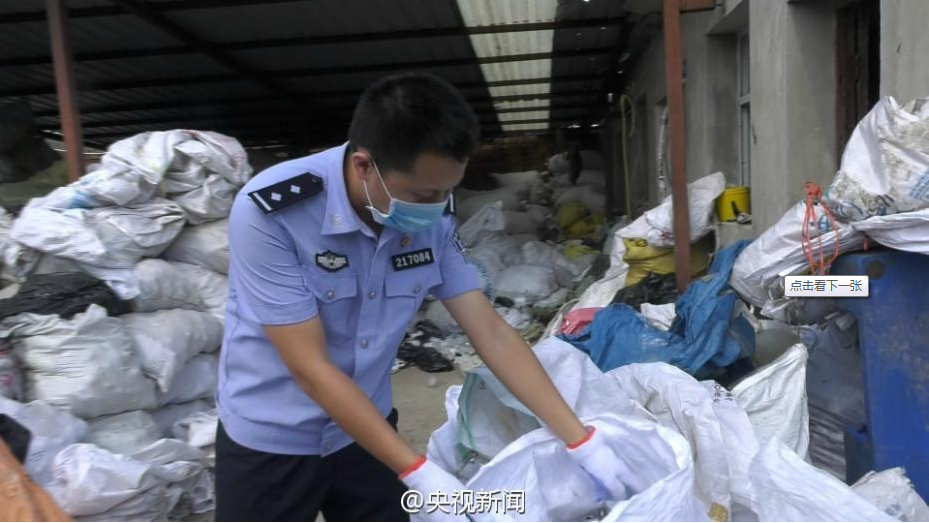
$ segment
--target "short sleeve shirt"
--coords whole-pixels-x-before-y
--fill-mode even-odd
[[[351,443],[350,439],[298,385],[263,331],[263,326],[299,323],[317,317],[322,321],[329,356],[332,362],[362,389],[386,418],[392,406],[390,373],[400,342],[427,294],[443,300],[480,288],[478,273],[464,254],[456,235],[454,216],[446,215],[434,228],[420,233],[407,234],[385,227],[379,237],[361,221],[349,203],[343,173],[346,144],[310,156],[279,164],[255,176],[236,197],[231,214],[229,229],[230,247],[229,294],[226,307],[226,328],[220,360],[217,406],[226,432],[239,444],[265,452],[299,455],[327,455]],[[310,173],[322,184],[322,192],[268,213],[248,194]]]

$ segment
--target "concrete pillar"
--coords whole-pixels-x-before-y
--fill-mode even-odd
[[[835,61],[835,12],[832,2],[789,2],[785,0],[766,0],[751,3],[750,22],[751,94],[752,124],[754,139],[752,151],[752,199],[753,221],[756,233],[760,233],[778,221],[785,211],[804,197],[804,183],[811,180],[825,186],[833,179],[837,165],[835,146],[836,104]]]
[[[881,24],[881,95],[894,96],[901,104],[915,98],[929,96],[929,32],[926,27],[929,20],[929,1],[921,0],[881,0],[880,8]]]

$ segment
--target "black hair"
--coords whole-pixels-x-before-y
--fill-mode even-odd
[[[349,132],[349,151],[354,152],[363,146],[370,152],[382,173],[392,169],[410,173],[417,157],[423,153],[431,153],[452,158],[464,163],[477,146],[480,128],[477,116],[458,90],[447,82],[433,75],[422,73],[404,73],[383,78],[367,88],[361,96],[354,112]]]

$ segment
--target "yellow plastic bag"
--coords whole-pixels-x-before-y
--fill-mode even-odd
[[[622,239],[627,249],[623,259],[629,266],[626,282],[626,286],[630,286],[644,279],[650,272],[660,275],[675,273],[675,265],[674,252],[672,248],[658,248],[649,246],[645,239]],[[713,249],[712,238],[708,236],[691,245],[690,274],[695,276],[708,269],[709,257]]]
[[[568,239],[582,239],[587,240],[593,243],[600,243],[605,235],[605,226],[606,220],[603,215],[597,214],[586,217],[565,229],[565,237]]]
[[[563,250],[563,254],[568,258],[573,260],[590,255],[597,255],[601,252],[582,244],[567,244]]]
[[[557,215],[558,222],[561,230],[565,231],[570,227],[583,219],[589,214],[585,206],[579,202],[570,202],[558,208]]]

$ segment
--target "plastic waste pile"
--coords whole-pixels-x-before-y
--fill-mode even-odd
[[[596,501],[596,484],[569,458],[563,444],[483,366],[468,371],[463,385],[450,387],[446,393],[447,420],[429,439],[427,456],[473,490],[525,491],[525,513],[505,512],[502,506],[487,519],[525,521],[821,521],[844,520],[867,521],[918,520],[929,509],[899,468],[870,474],[851,487],[808,463],[809,430],[806,391],[807,347],[798,342],[773,361],[728,387],[712,380],[701,381],[667,363],[635,363],[603,373],[586,355],[557,338],[546,338],[532,348],[567,402],[585,423],[595,420],[606,429],[608,442],[638,475],[627,481],[636,486],[625,500]]]
[[[844,150],[839,170],[832,182],[819,197],[796,203],[774,226],[764,232],[741,253],[733,266],[730,284],[747,303],[758,309],[770,331],[764,343],[759,332],[759,348],[767,344],[766,351],[782,349],[785,343],[774,338],[791,335],[807,344],[811,352],[808,381],[811,432],[810,453],[813,463],[844,480],[846,473],[844,435],[847,427],[859,427],[865,423],[862,376],[854,318],[835,309],[831,300],[784,297],[783,276],[824,272],[837,255],[862,250],[876,244],[900,250],[928,254],[929,184],[929,100],[923,98],[901,105],[891,97],[883,97],[857,125]]]
[[[605,371],[630,363],[662,361],[673,364],[701,378],[712,376],[724,381],[735,379],[752,369],[748,359],[754,350],[754,329],[746,315],[747,307],[729,287],[729,275],[733,263],[744,244],[735,245],[715,254],[713,203],[725,186],[724,176],[719,172],[691,182],[688,193],[691,225],[692,262],[689,271],[693,276],[706,275],[692,283],[685,293],[679,294],[675,280],[676,270],[673,249],[673,205],[670,197],[631,223],[614,227],[604,247],[609,252],[610,266],[602,278],[585,289],[576,301],[568,303],[547,326],[545,336],[562,335],[579,349],[586,352]]]
[[[929,119],[929,98],[916,99],[902,106],[892,97],[883,97],[857,125],[845,148],[838,173],[814,209],[818,218],[811,227],[816,249],[829,257],[835,252],[837,243],[839,253],[862,250],[866,237],[879,244],[899,250],[929,254]],[[804,253],[802,231],[806,202],[800,202],[788,211],[776,225],[766,231],[739,257],[733,270],[732,285],[748,302],[765,310],[768,316],[783,320],[814,322],[823,318],[828,310],[806,311],[801,300],[784,300],[782,276],[804,273],[810,265]],[[823,207],[828,207],[836,217],[836,223],[827,220]]]
[[[844,431],[866,420],[854,318],[818,301],[783,299],[782,277],[810,270],[809,245],[829,255],[863,249],[867,238],[890,247],[929,254],[924,227],[929,201],[921,196],[929,169],[929,102],[920,99],[902,107],[887,97],[860,123],[847,147],[837,179],[821,196],[796,204],[783,219],[753,242],[739,242],[715,253],[712,205],[726,184],[719,172],[689,184],[692,264],[688,269],[696,278],[682,294],[674,286],[672,203],[670,198],[629,224],[609,227],[601,250],[610,266],[589,285],[577,286],[547,326],[535,350],[560,392],[583,420],[596,419],[608,428],[619,454],[647,485],[633,491],[628,499],[597,505],[591,480],[566,456],[564,445],[483,366],[465,368],[464,385],[450,388],[446,396],[447,423],[432,434],[428,456],[473,489],[526,491],[526,514],[496,514],[499,520],[714,520],[718,521],[915,520],[926,517],[927,507],[901,469],[871,472],[851,486],[846,483]],[[485,275],[485,292],[514,292],[496,279],[520,258],[520,248],[507,236],[501,212],[509,202],[476,211],[460,229],[471,254]],[[523,267],[517,272],[526,276],[525,302],[544,300],[558,289],[558,275]],[[553,203],[553,219],[577,223],[579,195],[575,204]],[[804,216],[812,211],[814,219],[804,228]]]
[[[560,154],[549,160],[547,171],[529,171],[492,174],[499,188],[483,191],[456,189],[458,232],[469,261],[475,265],[480,275],[483,292],[495,303],[498,313],[528,340],[541,338],[547,322],[568,302],[575,299],[607,269],[607,261],[600,251],[607,232],[604,167],[602,158],[594,151],[583,151],[584,169],[574,184],[571,180],[570,167]],[[395,370],[411,365],[433,372],[451,369],[453,361],[461,370],[480,365],[480,360],[452,317],[439,301],[427,301],[403,344]]]
[[[74,519],[160,521],[213,510],[213,447],[217,417],[213,404],[227,290],[228,244],[226,229],[234,195],[252,174],[245,151],[236,140],[216,133],[186,130],[144,133],[111,145],[99,163],[78,181],[29,202],[16,217],[0,215],[0,249],[4,282],[13,284],[3,291],[0,307],[0,413],[13,417],[33,433],[26,465],[28,471]]]
[[[730,246],[717,253],[707,276],[692,283],[676,302],[674,319],[667,329],[656,328],[644,315],[625,303],[611,305],[597,312],[588,326],[576,334],[563,336],[566,340],[583,352],[589,355],[601,370],[608,371],[633,363],[660,361],[670,363],[700,378],[717,375],[739,359],[750,357],[755,350],[755,333],[750,322],[736,310],[737,295],[727,287],[732,263],[748,242],[743,241]]]

